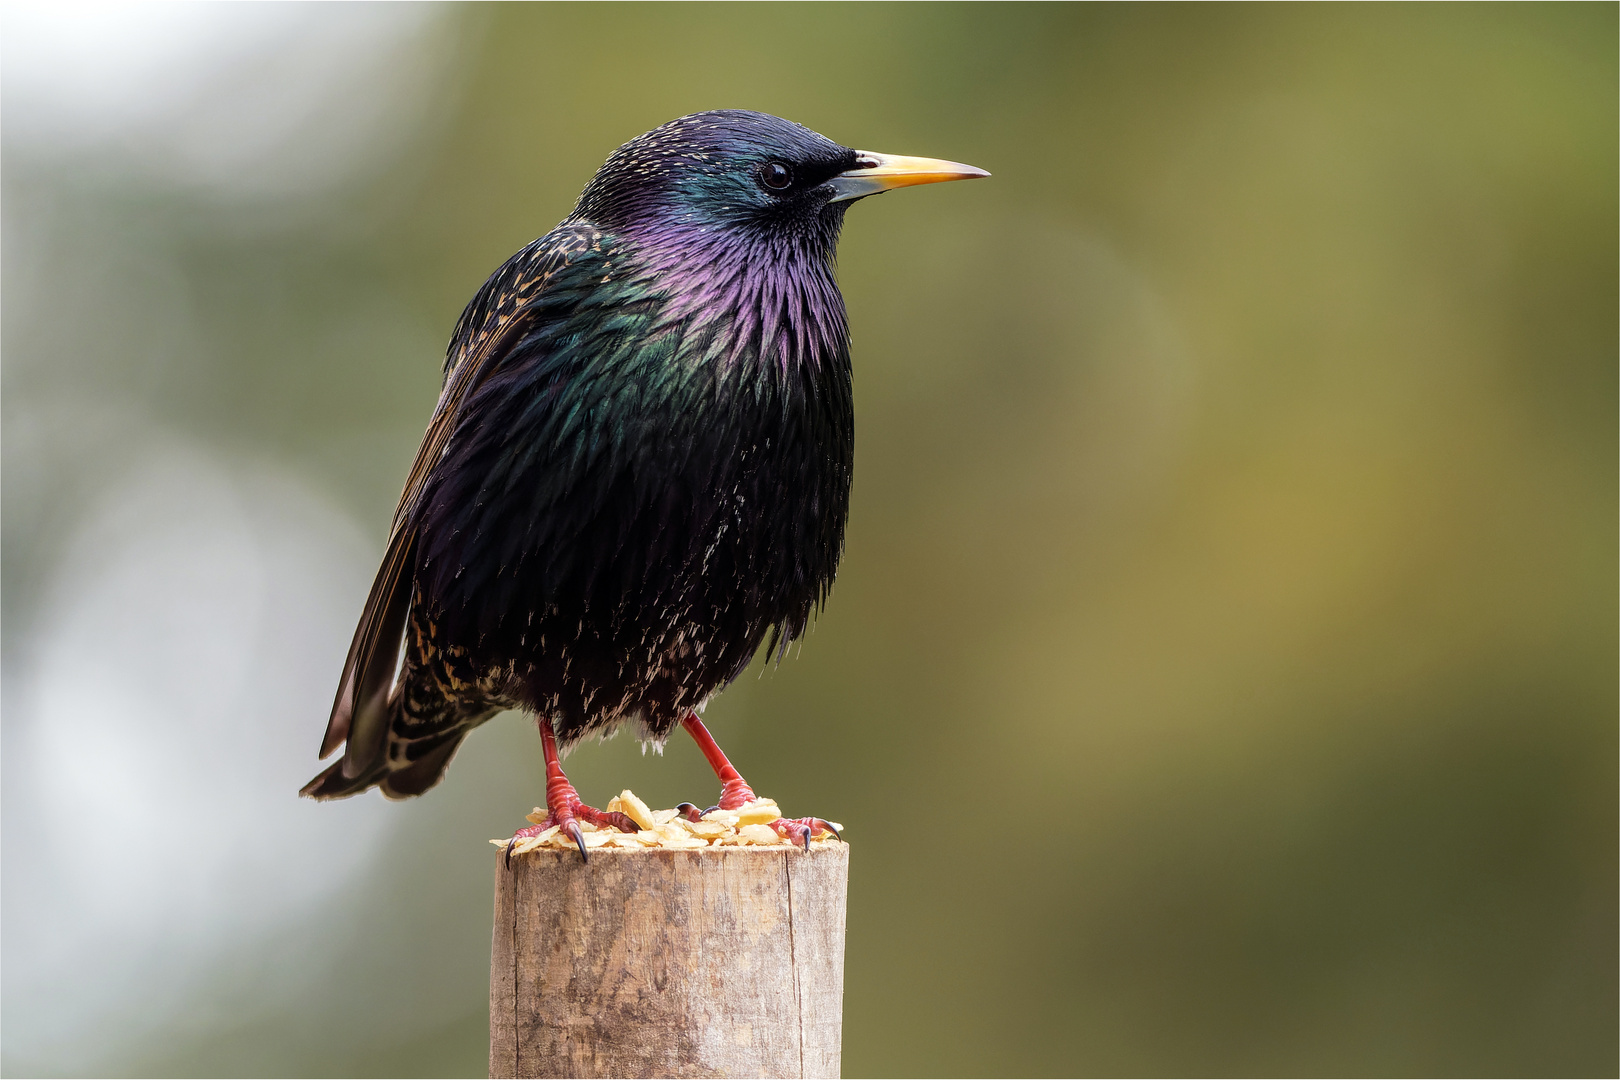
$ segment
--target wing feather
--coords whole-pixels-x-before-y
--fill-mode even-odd
[[[599,244],[600,232],[584,226],[565,226],[534,242],[511,259],[486,282],[460,318],[448,353],[444,386],[413,463],[392,522],[387,548],[349,649],[320,753],[324,759],[345,743],[341,774],[355,778],[372,766],[385,743],[389,724],[388,701],[401,651],[413,585],[417,544],[416,509],[428,480],[462,418],[465,403],[498,364],[512,342],[528,330],[532,302],[544,292],[554,275],[578,254]]]

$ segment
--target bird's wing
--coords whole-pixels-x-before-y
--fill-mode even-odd
[[[387,548],[352,641],[319,755],[324,759],[346,741],[342,772],[355,777],[372,764],[383,745],[388,725],[388,699],[397,667],[412,590],[416,543],[415,511],[430,474],[441,459],[469,398],[514,341],[528,331],[532,306],[558,272],[583,253],[598,248],[601,234],[588,226],[562,226],[522,250],[492,275],[467,307],[457,325],[447,356],[444,387],[415,459],[394,516]]]

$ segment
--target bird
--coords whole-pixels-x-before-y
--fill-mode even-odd
[[[605,737],[626,724],[658,749],[678,726],[694,738],[721,782],[720,808],[735,809],[756,797],[699,719],[707,700],[740,675],[761,648],[778,660],[827,601],[844,545],[855,451],[850,327],[835,274],[836,245],[849,206],[890,189],[990,175],[960,163],[855,150],[773,114],[727,109],[683,115],[625,143],[607,157],[563,222],[500,265],[464,308],[447,347],[442,388],[392,520],[386,548],[347,654],[319,757],[344,752],[300,792],[322,801],[376,789],[396,800],[433,788],[467,734],[502,710],[524,710],[536,719],[545,763],[547,817],[514,839],[555,825],[586,853],[580,824],[635,831],[628,816],[586,806],[561,769],[561,756],[585,736]],[[778,835],[805,846],[832,827],[819,817],[772,821]]]

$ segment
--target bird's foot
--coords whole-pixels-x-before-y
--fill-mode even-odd
[[[731,764],[695,713],[688,713],[683,719],[683,725],[696,742],[722,783],[722,793],[719,802],[708,810],[742,811],[761,800]],[[831,823],[819,818],[790,819],[779,817],[759,823],[765,824],[782,837],[809,850],[811,837],[830,834],[841,839],[837,830]],[[694,822],[710,811],[700,811],[694,804],[682,803],[677,809]],[[763,801],[773,809],[774,802]]]
[[[689,821],[698,821],[705,814],[715,810],[735,811],[760,800],[740,775],[722,784],[722,793],[718,802],[704,810],[689,802],[680,803],[676,809]]]
[[[796,819],[778,817],[767,821],[755,820],[776,832],[780,836],[808,850],[813,837],[829,834],[841,840],[837,825],[823,819],[811,817]],[[775,804],[768,800],[757,800],[750,791],[746,800],[728,807],[725,802],[702,811],[693,803],[681,803],[676,809],[688,820],[694,822],[701,820],[704,815],[716,810],[742,811],[756,802],[775,810]]]
[[[721,797],[715,808],[726,810],[737,810],[750,803],[758,801],[758,798],[749,785],[739,775],[723,783]]]
[[[513,847],[521,840],[539,835],[554,827],[572,838],[578,847],[583,858],[589,859],[580,822],[588,823],[597,828],[613,828],[626,833],[638,832],[639,826],[624,813],[602,811],[584,804],[576,795],[561,805],[552,807],[546,817],[538,823],[518,830],[513,835],[506,849],[506,859],[509,866]]]
[[[514,846],[521,840],[538,835],[554,827],[572,838],[578,847],[582,858],[589,860],[580,821],[598,828],[614,828],[627,833],[637,832],[640,828],[627,814],[599,810],[584,804],[561,770],[553,729],[548,718],[540,717],[539,725],[547,773],[547,816],[542,820],[515,833],[505,848],[505,861],[509,868]]]
[[[829,834],[841,840],[841,836],[832,824],[822,819],[812,817],[796,819],[779,818],[766,824],[776,833],[808,851],[812,837],[825,834]]]

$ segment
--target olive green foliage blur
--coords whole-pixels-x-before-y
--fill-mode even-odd
[[[453,10],[457,70],[438,118],[383,175],[261,228],[182,204],[147,206],[192,290],[197,334],[230,347],[213,366],[101,357],[173,425],[219,445],[280,458],[333,493],[381,549],[390,512],[438,387],[439,353],[461,307],[496,264],[565,215],[582,184],[617,144],[678,114],[721,106],[773,111],[857,148],[949,158],[990,169],[992,180],[893,193],[852,208],[838,258],[856,348],[857,467],[847,553],[828,609],[783,664],[753,669],[709,707],[710,725],[746,777],[790,811],[843,821],[852,847],[844,1063],[847,1075],[1611,1074],[1616,1070],[1617,20],[1614,6],[874,6],[507,6]],[[320,1007],[280,1005],[174,1035],[129,1071],[482,1074],[491,850],[543,796],[538,738],[513,716],[474,735],[439,789],[408,806],[361,894],[342,897],[346,934]],[[644,756],[629,736],[581,747],[566,763],[584,798],[599,805],[627,785],[658,806],[711,798],[715,783],[689,741]],[[461,1005],[411,1042],[367,1034],[374,1002],[449,980]],[[314,752],[326,717],[313,714],[293,738]]]

